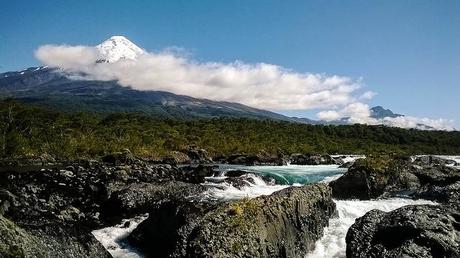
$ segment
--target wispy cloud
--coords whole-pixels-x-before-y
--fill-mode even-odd
[[[270,109],[299,109],[332,108],[349,104],[355,100],[354,94],[361,87],[360,83],[347,77],[333,75],[298,73],[276,65],[264,63],[248,64],[236,61],[232,63],[221,63],[211,62],[199,63],[186,56],[178,54],[170,49],[156,53],[148,53],[138,56],[136,60],[122,60],[112,63],[96,63],[97,53],[95,47],[79,46],[59,46],[47,45],[39,48],[36,52],[36,57],[43,63],[49,66],[59,67],[69,71],[82,72],[86,74],[88,79],[107,80],[117,80],[120,84],[140,90],[162,90],[195,97],[226,101],[233,101],[259,108]]]

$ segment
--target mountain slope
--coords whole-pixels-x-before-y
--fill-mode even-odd
[[[72,111],[117,112],[138,112],[161,118],[178,118],[182,119],[224,117],[267,119],[300,122],[306,123],[304,120],[299,120],[268,111],[253,108],[237,103],[213,101],[205,99],[199,99],[167,92],[157,91],[140,91],[119,85],[116,81],[97,81],[70,79],[64,72],[57,69],[42,67],[34,67],[23,71],[0,74],[0,97],[6,98],[11,97],[23,102],[52,107],[62,110]]]

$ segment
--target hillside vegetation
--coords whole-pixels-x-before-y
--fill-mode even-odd
[[[263,120],[235,119],[173,120],[157,119],[133,113],[100,114],[87,112],[81,113],[65,113],[18,103],[11,100],[0,101],[0,157],[34,156],[46,153],[58,158],[98,157],[105,154],[127,148],[137,155],[143,157],[157,158],[165,156],[171,151],[180,150],[192,145],[206,149],[212,155],[226,155],[234,153],[255,154],[261,152],[275,154],[281,151],[286,154],[295,153],[347,153],[366,154],[380,152],[393,152],[409,154],[460,154],[460,132],[429,131],[361,125],[311,125]]]

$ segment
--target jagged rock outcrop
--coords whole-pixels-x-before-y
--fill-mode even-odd
[[[349,258],[368,257],[460,257],[460,215],[458,207],[455,208],[447,205],[438,206],[430,205],[417,205],[415,206],[406,206],[387,213],[377,210],[373,210],[367,213],[362,217],[356,220],[349,230],[346,237],[347,247],[346,253]]]
[[[330,188],[322,183],[300,187],[291,187],[277,192],[271,195],[228,203],[212,204],[199,202],[167,202],[152,210],[148,219],[142,223],[130,236],[131,242],[151,255],[179,257],[301,257],[314,248],[315,241],[322,236],[323,228],[328,225],[328,219],[335,214],[335,205],[331,198]]]

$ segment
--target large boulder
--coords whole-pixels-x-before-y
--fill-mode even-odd
[[[460,232],[459,223],[460,215],[459,210],[450,206],[419,205],[417,206],[406,206],[387,213],[377,210],[373,210],[367,213],[356,221],[350,228],[346,237],[347,248],[346,252],[348,257],[460,257]]]
[[[265,196],[228,203],[212,204],[194,201],[164,203],[151,211],[148,219],[142,223],[130,236],[131,242],[152,256],[171,257],[301,257],[313,249],[316,241],[322,236],[324,227],[328,225],[329,218],[335,214],[335,205],[331,198],[330,188],[324,184],[317,184],[300,187],[292,187],[276,192],[269,196]]]
[[[103,217],[112,220],[119,220],[130,217],[149,211],[151,206],[155,205],[161,202],[166,202],[170,200],[179,200],[184,199],[189,196],[196,196],[205,191],[207,187],[197,184],[192,184],[175,181],[171,181],[163,184],[137,183],[131,184],[111,194],[110,198],[102,205],[102,213]]]
[[[389,171],[391,159],[387,158],[376,159],[370,158],[360,159],[355,162],[344,175],[329,184],[332,188],[333,196],[340,199],[367,199],[376,198],[382,194],[383,194],[385,188],[394,171],[390,170]]]

